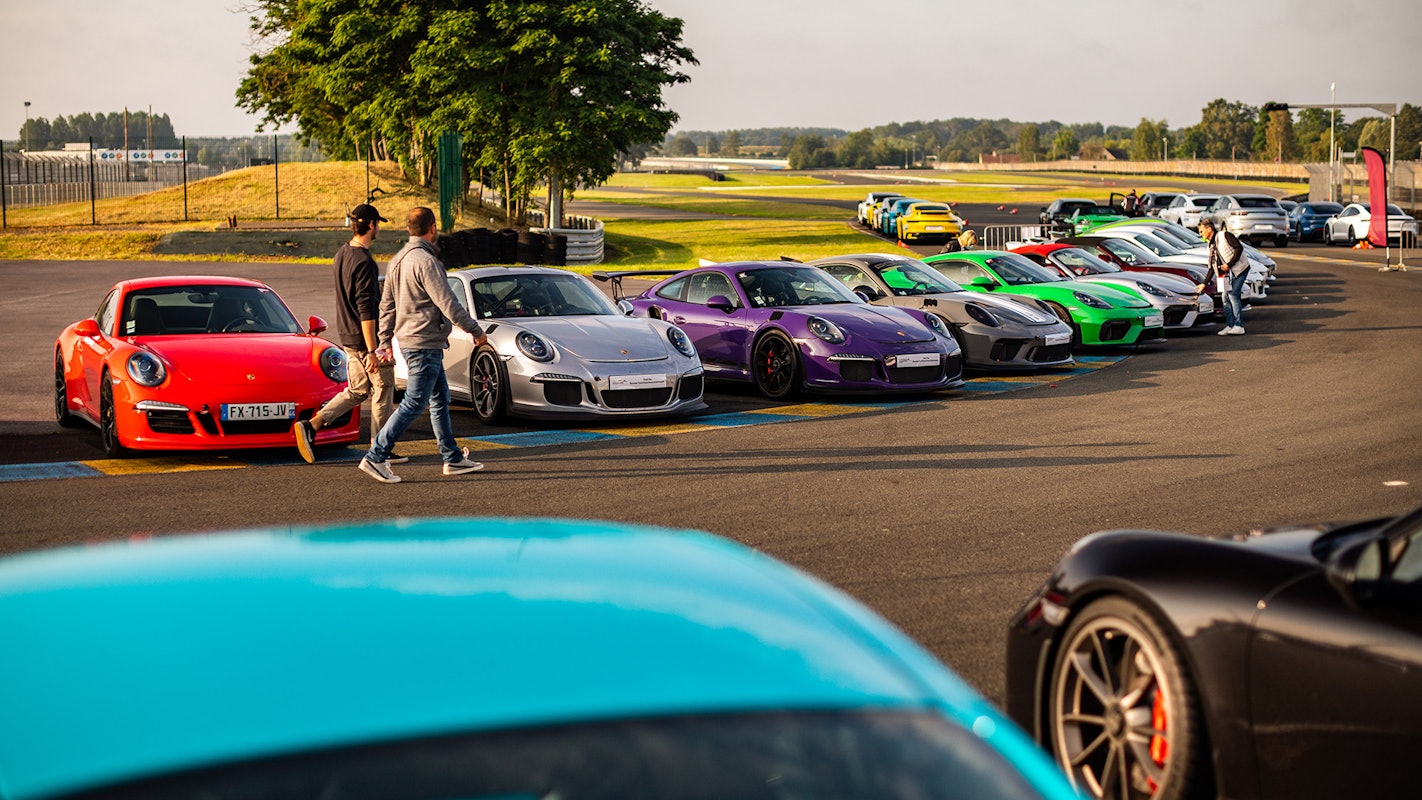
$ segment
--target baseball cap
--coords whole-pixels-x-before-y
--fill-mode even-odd
[[[368,221],[377,220],[383,222],[388,222],[372,205],[366,204],[359,204],[350,213],[351,220],[364,220]]]

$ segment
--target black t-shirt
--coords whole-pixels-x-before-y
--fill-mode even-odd
[[[378,320],[380,296],[379,267],[368,249],[353,245],[348,242],[340,247],[334,258],[334,274],[337,291],[337,309],[336,332],[339,344],[362,351],[366,350],[366,343],[360,325],[362,320]]]

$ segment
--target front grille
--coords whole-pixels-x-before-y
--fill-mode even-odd
[[[691,400],[701,396],[704,391],[704,382],[702,373],[697,375],[686,376],[681,379],[678,389],[678,398],[681,400]]]
[[[1167,326],[1177,326],[1183,324],[1186,316],[1191,311],[1188,309],[1170,309],[1164,312],[1164,324]]]
[[[146,412],[149,428],[156,433],[163,433],[188,435],[196,432],[187,411],[170,410],[169,411],[152,411]]]
[[[583,383],[576,381],[547,381],[543,383],[544,397],[547,402],[554,405],[569,406],[577,406],[581,404],[583,393]]]
[[[1062,344],[1052,345],[1035,348],[1029,355],[1029,360],[1035,362],[1044,363],[1060,361],[1069,357],[1070,353],[1070,343],[1064,343]]]
[[[845,360],[839,362],[840,375],[843,380],[853,382],[870,382],[874,376],[875,363],[868,360]]]
[[[263,435],[280,433],[290,431],[293,422],[286,419],[269,419],[265,420],[229,421],[222,423],[223,436]]]
[[[1166,338],[1163,329],[1159,328],[1149,328],[1144,330],[1138,340],[1138,342],[1155,341],[1161,341]]]
[[[665,406],[671,401],[671,389],[664,387],[658,388],[611,390],[605,390],[601,392],[602,398],[607,407],[617,409],[651,408]]]
[[[1013,339],[999,339],[993,343],[990,353],[991,360],[999,362],[1006,362],[1015,360],[1025,343],[1023,340]]]
[[[888,370],[890,382],[896,384],[916,384],[937,382],[943,375],[943,365],[928,367],[894,368]]]
[[[1114,320],[1103,323],[1100,330],[1099,337],[1102,341],[1107,341],[1123,339],[1130,330],[1131,325],[1130,321]]]

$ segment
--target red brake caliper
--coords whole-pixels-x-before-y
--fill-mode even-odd
[[[1152,725],[1157,731],[1164,732],[1168,731],[1165,704],[1165,697],[1163,692],[1157,689],[1154,694],[1152,710]],[[1149,748],[1150,755],[1155,764],[1163,767],[1167,760],[1169,748],[1168,741],[1164,735],[1156,734],[1151,737]],[[1152,795],[1158,788],[1158,784],[1153,780],[1148,779]]]

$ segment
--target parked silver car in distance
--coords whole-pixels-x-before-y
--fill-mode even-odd
[[[1231,232],[1240,239],[1257,245],[1264,240],[1271,240],[1274,245],[1280,247],[1287,246],[1289,235],[1287,214],[1272,196],[1258,194],[1232,194],[1220,196],[1200,217],[1212,220],[1217,228]]]
[[[1159,212],[1158,216],[1162,219],[1167,220],[1191,229],[1197,229],[1201,214],[1208,209],[1220,196],[1216,194],[1184,194],[1176,196],[1167,207]]]

